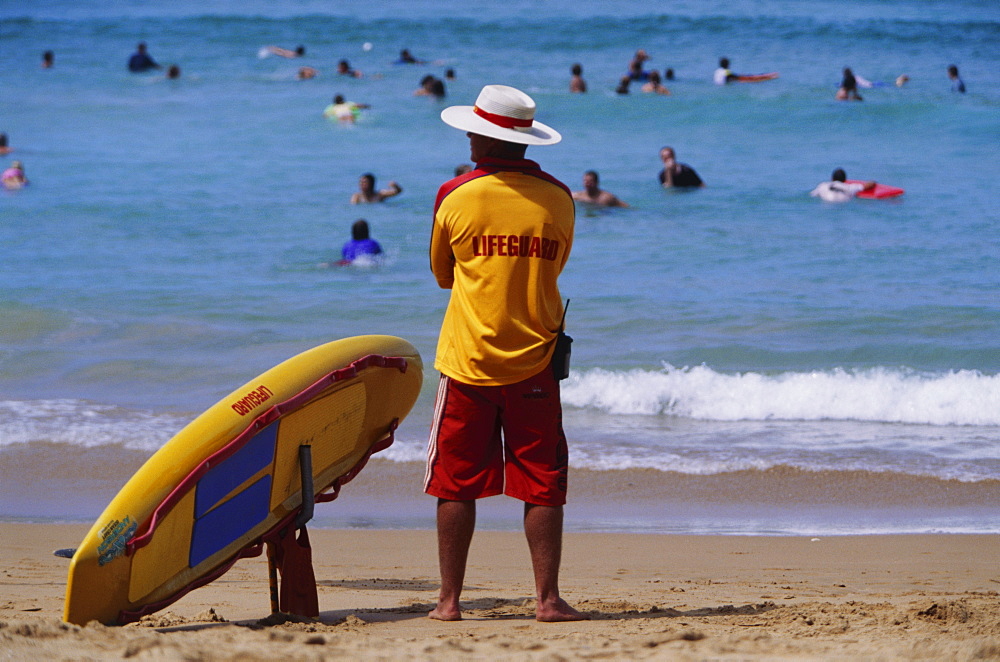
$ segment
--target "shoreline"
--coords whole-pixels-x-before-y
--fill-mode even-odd
[[[0,639],[5,657],[182,659],[291,658],[415,659],[578,658],[601,656],[637,659],[914,659],[1000,659],[1000,576],[995,561],[1000,555],[1000,535],[946,535],[787,537],[566,533],[562,575],[562,596],[594,619],[581,623],[541,624],[533,621],[532,588],[526,543],[519,532],[478,531],[473,541],[463,602],[466,620],[459,624],[445,624],[425,618],[439,589],[434,531],[310,530],[321,614],[316,622],[269,620],[266,563],[262,558],[241,560],[228,574],[136,624],[123,627],[61,625],[67,561],[51,555],[53,549],[78,543],[88,526],[2,523],[0,529],[4,571],[0,577]]]
[[[1000,480],[966,482],[914,475],[858,471],[807,471],[786,466],[702,475],[646,469],[595,470],[571,468],[565,527],[568,532],[594,532],[778,536],[876,534],[1000,534],[995,514],[1000,510]],[[0,522],[92,523],[149,454],[112,445],[90,449],[49,445],[48,462],[39,463],[32,447],[8,447],[2,450],[4,461],[0,467]],[[375,456],[335,502],[317,507],[313,527],[326,529],[407,530],[434,528],[434,499],[422,493],[423,463],[393,461]],[[521,504],[506,497],[494,497],[479,502],[479,529],[513,531],[521,529]],[[62,497],[67,492],[75,495],[71,502]]]

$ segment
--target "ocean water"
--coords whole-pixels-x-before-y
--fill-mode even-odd
[[[471,104],[484,83],[514,84],[537,99],[539,119],[563,133],[561,144],[527,153],[575,189],[590,168],[630,209],[578,208],[576,242],[560,288],[572,300],[567,323],[574,340],[573,374],[562,386],[572,467],[605,489],[566,510],[570,530],[672,531],[701,533],[1000,532],[1000,217],[995,200],[1000,171],[1000,6],[988,0],[677,2],[659,7],[634,1],[394,2],[247,1],[87,3],[29,0],[0,6],[0,127],[15,148],[0,164],[23,160],[31,185],[0,197],[0,518],[90,521],[134,467],[215,400],[285,358],[332,339],[367,333],[398,334],[414,343],[430,367],[447,296],[428,273],[426,248],[435,191],[468,156],[467,139],[437,118],[447,103]],[[411,512],[346,499],[319,510],[321,524],[353,526],[425,526],[431,502]],[[834,169],[907,189],[899,199],[825,205],[807,194]],[[437,375],[429,369],[418,404],[383,457],[399,464],[422,460]],[[357,218],[367,218],[388,256],[372,268],[328,268]],[[670,96],[613,93],[637,47],[650,52],[649,68],[676,70]],[[692,192],[663,191],[656,182],[662,145],[696,168],[708,187]],[[347,202],[364,171],[405,190],[384,204],[355,207]],[[162,65],[179,64],[182,78],[127,73],[124,63],[140,39]],[[740,73],[780,72],[772,82],[715,87],[710,77],[721,55]],[[320,115],[335,93],[370,106],[355,125],[333,125]],[[876,83],[859,104],[833,100],[843,66]],[[444,102],[413,96],[422,75],[456,71]],[[578,61],[591,90],[583,96],[568,93],[569,68]],[[262,46],[307,47],[301,60],[263,55]],[[957,64],[969,92],[953,95],[945,68]],[[485,526],[517,526],[517,516],[487,510]],[[428,64],[392,65],[402,47]],[[336,76],[339,59],[348,59],[363,78]],[[295,79],[302,64],[320,70],[314,80]],[[55,51],[55,68],[39,66],[46,49]]]

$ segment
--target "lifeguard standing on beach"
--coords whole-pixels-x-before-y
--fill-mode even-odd
[[[558,132],[534,120],[535,103],[528,95],[510,86],[486,85],[473,106],[451,106],[440,113],[444,123],[467,132],[476,169],[442,184],[436,199],[430,246],[430,266],[440,287],[452,290],[436,352],[435,366],[441,373],[429,443],[425,492],[437,498],[437,522],[441,587],[438,604],[428,615],[437,620],[461,620],[460,599],[476,516],[476,499],[502,494],[524,501],[524,527],[532,561],[537,595],[536,620],[565,621],[588,618],[561,599],[558,588],[564,504],[566,500],[568,452],[563,430],[559,383],[551,367],[564,312],[557,279],[567,261],[573,240],[575,214],[570,189],[523,156],[528,145],[552,145],[562,140]]]

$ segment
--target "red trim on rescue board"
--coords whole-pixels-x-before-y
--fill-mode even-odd
[[[359,359],[347,366],[324,376],[298,394],[281,403],[274,405],[262,413],[231,441],[197,466],[186,478],[182,480],[155,510],[150,518],[126,544],[126,554],[131,555],[138,549],[148,544],[158,524],[210,468],[232,455],[246,444],[257,432],[287,413],[299,408],[334,383],[356,377],[359,371],[372,366],[398,369],[404,373],[407,368],[407,360],[402,357],[386,357],[378,355],[369,355]]]

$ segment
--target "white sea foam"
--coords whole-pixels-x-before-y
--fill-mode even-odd
[[[427,445],[425,439],[401,439],[397,438],[391,446],[378,454],[378,457],[397,462],[425,462],[427,455]]]
[[[166,413],[158,413],[84,401],[63,399],[64,400],[0,401],[0,447],[33,442],[46,442],[84,447],[93,447],[112,444],[121,444],[131,449],[155,451],[192,419],[188,416]]]
[[[726,375],[705,366],[679,368],[667,364],[659,371],[644,370],[614,371],[595,369],[572,375],[562,388],[564,404],[576,407],[596,409],[611,414],[638,415],[665,415],[711,421],[776,420],[841,420],[914,424],[987,426],[1000,425],[1000,376],[965,370],[936,374],[922,374],[902,369],[884,368],[781,373],[772,375],[751,372]]]

